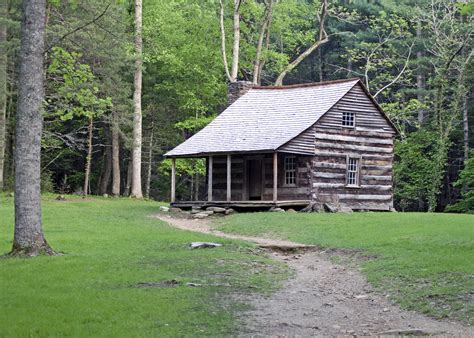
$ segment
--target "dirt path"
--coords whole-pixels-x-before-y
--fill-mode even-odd
[[[435,320],[417,313],[403,310],[388,301],[385,296],[374,292],[362,274],[356,269],[332,263],[328,254],[315,249],[301,254],[285,254],[275,251],[273,256],[289,265],[295,272],[295,276],[286,282],[281,290],[267,297],[255,296],[250,300],[254,309],[244,314],[242,320],[247,324],[243,334],[271,336],[370,335],[398,334],[468,336],[474,337],[474,329],[455,323]],[[228,234],[212,229],[209,220],[196,220],[159,215],[155,216],[177,228],[228,238],[250,241],[267,248],[280,247],[287,249],[309,248],[307,246],[293,242]]]

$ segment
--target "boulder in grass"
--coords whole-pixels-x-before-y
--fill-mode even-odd
[[[281,208],[278,207],[274,207],[269,210],[272,212],[285,212],[285,210]]]
[[[230,208],[228,209],[226,209],[225,214],[225,215],[229,215],[235,213],[236,211],[234,209]]]
[[[211,248],[222,247],[222,244],[209,242],[193,242],[190,244],[190,248],[193,249],[207,248]]]
[[[339,211],[343,213],[351,213],[354,211],[349,207],[342,206]]]
[[[208,217],[209,215],[209,214],[202,212],[198,213],[197,213],[193,215],[193,218],[198,219],[203,219]]]
[[[165,206],[160,206],[159,209],[159,211],[165,212],[169,212],[170,208]]]
[[[182,212],[182,209],[175,207],[173,207],[169,209],[171,212]]]
[[[217,207],[213,206],[215,207],[208,207],[207,206],[206,211],[213,211],[215,213],[225,213],[226,209],[221,207]]]
[[[337,206],[327,203],[324,203],[324,210],[328,212],[333,213],[337,212],[338,210]]]
[[[66,199],[64,195],[58,195],[56,198],[56,200],[61,201],[65,201]]]

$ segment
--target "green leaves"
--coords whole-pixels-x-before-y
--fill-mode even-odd
[[[73,52],[71,53],[60,47],[53,47],[51,55],[51,62],[48,68],[48,75],[49,95],[47,99],[48,111],[54,115],[59,117],[63,122],[75,118],[87,118],[87,119],[99,117],[108,109],[112,106],[112,101],[110,97],[100,98],[99,85],[89,65],[78,62],[81,55]]]

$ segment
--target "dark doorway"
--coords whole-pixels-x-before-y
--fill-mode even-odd
[[[262,200],[262,159],[252,159],[248,161],[248,188],[249,200]]]

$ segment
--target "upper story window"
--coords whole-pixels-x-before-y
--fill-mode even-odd
[[[288,157],[284,157],[284,171],[285,185],[288,186],[295,186],[296,184],[296,157],[294,156],[286,156]]]
[[[355,113],[351,112],[343,112],[342,119],[342,126],[347,127],[355,127]]]
[[[352,158],[348,157],[347,165],[346,184],[349,186],[359,186],[359,158]]]

